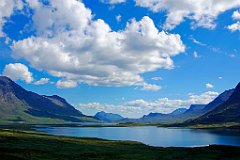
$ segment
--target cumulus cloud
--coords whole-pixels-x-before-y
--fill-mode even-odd
[[[36,85],[41,85],[49,83],[49,80],[51,79],[47,78],[41,78],[41,79],[33,83]]]
[[[232,24],[227,26],[226,28],[233,32],[238,31],[240,31],[240,10],[236,10],[238,11],[234,11],[232,17],[233,20],[237,20],[238,21]]]
[[[189,94],[189,98],[186,100],[177,99],[161,98],[157,100],[153,101],[146,101],[141,99],[128,102],[122,105],[117,105],[107,104],[95,103],[81,104],[77,107],[81,110],[89,110],[104,111],[108,112],[121,114],[126,117],[133,118],[138,118],[142,116],[143,114],[147,114],[151,112],[164,113],[169,113],[178,108],[183,108],[181,107],[187,108],[192,104],[207,104],[212,101],[212,100],[218,96],[218,92],[213,92],[209,91],[207,92],[200,94],[202,95]]]
[[[235,10],[232,16],[233,19],[236,20],[240,20],[240,10],[237,10],[236,12]]]
[[[32,76],[32,74],[29,70],[28,67],[23,64],[19,63],[13,63],[15,64],[9,63],[11,64],[6,65],[3,72],[3,75],[8,77],[14,80],[22,80],[26,82],[26,83],[30,83],[34,80]]]
[[[237,22],[228,26],[227,25],[227,29],[228,29],[233,32],[236,31],[240,31],[240,21],[237,21]]]
[[[1,0],[0,3],[0,38],[4,36],[3,27],[4,25],[14,12],[15,10],[19,10],[22,9],[23,5],[22,0]]]
[[[208,83],[204,85],[207,87],[205,88],[211,89],[215,87],[211,84],[209,83]]]
[[[148,91],[157,91],[161,89],[161,88],[162,87],[157,85],[144,83],[142,88],[141,89],[141,90]]]
[[[133,19],[127,23],[126,28],[120,31],[113,31],[109,25],[101,19],[93,20],[93,16],[90,9],[86,8],[81,1],[73,0],[50,0],[48,6],[36,1],[32,1],[28,0],[29,6],[34,10],[32,18],[37,32],[36,36],[32,36],[19,41],[14,41],[12,47],[14,58],[22,58],[26,60],[35,68],[39,70],[45,70],[52,75],[61,78],[57,86],[64,88],[63,82],[76,82],[69,86],[72,87],[77,86],[78,82],[96,86],[142,86],[143,89],[156,90],[160,89],[158,86],[146,83],[141,75],[147,72],[154,71],[158,69],[172,69],[174,65],[172,57],[177,55],[185,51],[185,47],[181,40],[180,34],[171,34],[157,29],[152,19],[146,16],[139,21]]]
[[[72,80],[59,80],[58,82],[57,80],[56,86],[61,89],[66,88],[75,88],[77,86],[77,82]]]
[[[117,4],[126,2],[126,0],[100,0],[100,2],[108,4]]]
[[[183,0],[179,1],[173,0],[135,0],[136,4],[138,6],[147,8],[154,12],[160,12],[164,11],[167,12],[167,17],[166,22],[164,26],[164,28],[169,30],[173,29],[182,22],[186,19],[190,19],[192,21],[191,26],[192,24],[192,28],[201,27],[212,29],[216,27],[215,21],[218,16],[219,15],[224,12],[231,9],[236,8],[240,6],[240,0],[218,0],[220,1],[212,0]]]

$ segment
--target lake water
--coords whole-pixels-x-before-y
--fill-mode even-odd
[[[58,135],[78,137],[92,137],[105,139],[112,140],[124,140],[137,141],[151,146],[170,147],[187,147],[206,146],[212,144],[227,145],[240,146],[240,131],[236,132],[233,130],[222,130],[194,129],[172,128],[160,128],[151,126],[139,127],[44,127],[36,128],[37,131],[42,131],[54,135]]]

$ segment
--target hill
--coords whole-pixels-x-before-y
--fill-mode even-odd
[[[124,119],[123,117],[117,114],[109,113],[108,113],[101,111],[102,112],[98,112],[94,117],[102,121],[107,122],[116,122],[120,121]]]
[[[219,105],[214,109],[200,117],[195,120],[194,120],[189,123],[196,124],[214,124],[223,123],[236,122],[240,122],[240,82],[236,87],[232,92],[232,93],[228,99],[226,101]]]
[[[86,116],[76,109],[71,105],[64,99],[56,95],[52,96],[43,96],[33,92],[26,90],[8,78],[0,75],[0,123],[13,123],[17,122],[20,123],[45,123],[66,122],[70,122],[91,121],[96,119]]]

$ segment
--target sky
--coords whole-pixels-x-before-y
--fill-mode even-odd
[[[224,91],[235,87],[240,80],[240,0],[184,0],[178,1],[172,0],[35,0],[0,0],[0,74],[11,78],[25,88],[43,95],[58,95],[64,98],[75,107],[87,115],[93,115],[99,111],[103,111],[120,114],[125,117],[138,118],[151,112],[169,113],[178,108],[187,108],[192,104],[207,104]]]

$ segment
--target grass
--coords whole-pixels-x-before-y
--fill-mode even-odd
[[[234,122],[230,122],[228,123],[214,124],[201,124],[193,125],[191,126],[190,124],[189,128],[197,128],[201,129],[216,128],[240,128],[240,123]]]
[[[20,131],[6,130],[2,129],[0,132],[0,159],[7,160],[13,159],[16,160],[74,160],[82,159],[85,160],[216,160],[240,160],[240,147],[218,146],[214,146],[194,148],[169,148],[151,147],[137,142],[123,141],[113,141],[89,138],[77,138],[69,137],[53,136],[45,134],[35,133],[31,131]]]

